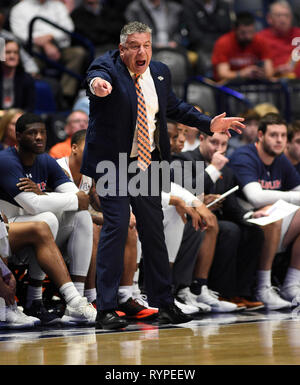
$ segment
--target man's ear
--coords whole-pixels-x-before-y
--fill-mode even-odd
[[[124,54],[124,48],[122,44],[119,44],[118,49],[119,47],[120,56],[122,57]]]
[[[73,143],[71,147],[72,153],[76,153],[77,151],[78,146],[77,145],[76,143]]]
[[[258,130],[257,135],[258,140],[260,141],[264,135],[262,131],[260,130]]]

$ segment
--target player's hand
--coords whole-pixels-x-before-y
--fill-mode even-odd
[[[206,206],[210,203],[217,199],[222,195],[218,194],[206,194],[204,197],[204,203]],[[223,204],[224,199],[223,199],[212,205],[214,206],[209,207],[209,210],[214,211],[220,209],[222,206],[222,202]]]
[[[94,80],[92,84],[92,87],[94,91],[96,96],[103,97],[107,96],[108,95],[112,92],[112,88],[111,84],[107,81],[99,77]]]
[[[270,214],[266,213],[266,211],[261,209],[262,210],[258,210],[256,211],[252,214],[252,218],[259,218],[264,217],[269,215]]]
[[[89,195],[82,191],[80,191],[76,193],[78,200],[78,211],[88,210],[89,204]]]
[[[41,191],[38,185],[33,181],[29,178],[19,178],[19,180],[20,182],[16,184],[20,191],[28,192],[32,192],[38,195],[44,195],[45,193]]]
[[[201,229],[202,231],[206,230],[210,228],[215,228],[218,226],[216,216],[212,213],[210,209],[205,206],[205,204],[203,204],[195,208],[201,219],[202,223]]]
[[[180,216],[181,217],[183,222],[186,223],[187,223],[186,212],[186,205],[184,201],[180,198],[175,196],[171,196],[169,204],[175,206],[175,208],[177,212]]]
[[[175,196],[171,196],[170,201],[170,205],[174,205],[177,212],[181,217],[185,225],[187,222],[187,217],[185,216],[189,215],[191,217],[192,223],[193,226],[196,231],[202,226],[201,219],[196,211],[193,207],[187,206],[185,202],[180,198]]]
[[[136,225],[136,219],[135,215],[131,212],[130,215],[129,226],[132,230]]]
[[[231,129],[235,131],[239,134],[243,133],[240,129],[245,127],[243,123],[240,122],[244,121],[244,118],[238,117],[226,117],[226,112],[223,113],[214,117],[211,122],[210,129],[211,132],[221,132],[225,133],[228,137],[232,137],[229,131],[229,129]]]
[[[211,160],[211,164],[219,171],[222,170],[225,165],[225,164],[229,162],[229,159],[225,156],[219,151],[216,151],[213,155]]]

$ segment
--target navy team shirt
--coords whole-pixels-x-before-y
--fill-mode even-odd
[[[41,191],[46,191],[46,189],[54,190],[60,185],[71,181],[65,174],[55,159],[54,159],[46,153],[41,154],[37,156],[33,165],[29,167],[22,164],[17,151],[14,147],[10,147],[0,152],[0,199],[11,203],[16,206],[19,206],[13,198],[22,192],[16,185],[19,181],[19,179],[25,177],[29,178],[37,184]]]
[[[271,165],[265,165],[259,157],[255,144],[249,144],[236,149],[230,158],[229,166],[232,168],[241,188],[252,182],[259,182],[263,190],[276,190],[287,191],[291,190],[300,184],[300,177],[295,168],[283,153],[276,157]]]

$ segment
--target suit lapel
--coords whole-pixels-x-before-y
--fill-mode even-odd
[[[158,73],[154,65],[150,61],[150,70],[154,83],[156,91],[158,98],[159,107],[159,111],[163,111],[161,104],[161,102],[162,98],[160,97],[162,93],[163,81],[164,80],[162,76]]]
[[[131,111],[133,124],[132,125],[133,131],[135,128],[135,124],[137,117],[137,97],[135,88],[134,83],[127,68],[119,57],[117,60],[116,65],[117,70],[120,78],[127,91],[131,106]]]

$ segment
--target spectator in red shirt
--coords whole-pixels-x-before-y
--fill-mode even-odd
[[[217,81],[228,81],[240,78],[256,79],[269,78],[273,75],[273,68],[268,48],[265,42],[256,33],[255,24],[255,20],[252,14],[248,12],[242,12],[237,15],[234,29],[230,32],[225,34],[218,39],[215,44],[212,57],[212,61],[214,68],[214,76]]]
[[[275,76],[279,77],[298,78],[300,77],[300,61],[292,57],[292,52],[298,50],[298,55],[294,55],[299,57],[299,47],[296,48],[295,44],[300,43],[300,27],[293,27],[293,16],[291,7],[287,1],[277,1],[271,4],[269,12],[267,16],[267,20],[269,27],[259,32],[258,36],[264,39],[264,40],[268,45],[271,55],[271,57],[275,71]],[[298,42],[294,40],[293,44],[293,39],[298,37]]]

